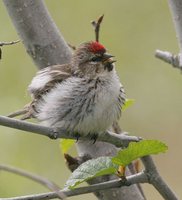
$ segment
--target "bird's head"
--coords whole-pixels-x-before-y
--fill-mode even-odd
[[[78,73],[84,75],[89,75],[93,76],[103,72],[105,71],[109,72],[113,70],[113,63],[115,62],[112,58],[113,56],[107,53],[107,52],[104,46],[98,42],[94,41],[89,41],[91,42],[86,42],[81,44],[75,51],[72,58],[72,66],[75,71],[75,73]]]

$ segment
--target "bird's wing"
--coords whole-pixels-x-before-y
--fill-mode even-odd
[[[63,81],[71,76],[71,70],[70,65],[66,64],[62,65],[56,65],[48,67],[45,68],[37,72],[36,76],[33,79],[31,83],[28,88],[28,90],[32,96],[33,100],[35,97],[35,99],[39,98],[45,93],[46,93],[55,86],[58,82],[62,82]]]
[[[28,104],[22,109],[15,112],[9,114],[8,117],[14,117],[22,115],[21,119],[23,119],[23,120],[36,117],[36,113],[37,113],[36,109],[36,105],[39,100],[41,99],[42,95],[50,91],[56,84],[61,82],[70,77],[71,75],[71,70],[70,65],[66,64],[62,65],[55,65],[47,67],[37,72],[36,76],[33,78],[31,83],[28,88],[28,90],[30,93],[32,97],[32,101]]]

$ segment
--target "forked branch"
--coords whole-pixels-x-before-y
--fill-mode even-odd
[[[93,25],[95,32],[95,38],[97,42],[99,42],[99,38],[100,26],[103,20],[104,16],[104,15],[100,16],[96,21],[92,21],[91,24]]]
[[[74,135],[67,133],[66,134],[66,130],[57,130],[47,127],[27,122],[15,119],[13,119],[6,117],[0,116],[0,125],[1,125],[22,130],[40,134],[43,135],[48,136],[53,139],[61,138],[65,138],[76,139]],[[148,182],[154,186],[164,198],[166,200],[178,200],[178,199],[171,189],[166,184],[161,177],[158,172],[155,165],[150,156],[147,156],[141,159],[145,167],[145,183],[146,181],[146,176],[148,181]],[[124,134],[119,135],[108,131],[104,133],[99,135],[98,140],[98,141],[102,141],[107,142],[114,145],[118,147],[123,147],[127,146],[129,142],[134,141],[139,141],[141,138],[133,136],[129,136]],[[87,136],[79,138],[82,140],[89,140],[91,139]],[[93,186],[88,186],[87,189],[90,188],[96,188]],[[8,198],[6,200],[14,200],[17,198],[11,199],[13,198]],[[73,193],[70,190],[71,194],[74,194],[75,194],[73,189]],[[94,191],[89,189],[88,191],[92,192]],[[55,199],[55,194],[52,194]],[[45,194],[43,194],[43,195],[45,199]],[[48,198],[46,199],[51,199],[52,197]],[[27,198],[23,197],[24,200]],[[134,175],[130,177],[135,177]],[[68,194],[64,192],[64,194],[66,194],[67,195]],[[34,195],[36,197],[35,199],[39,199]],[[21,199],[19,196],[18,199]],[[108,186],[106,182],[105,184]],[[40,196],[38,196],[39,198],[40,200]],[[99,185],[98,183],[97,186]],[[78,193],[81,194],[83,193]],[[34,199],[33,197],[31,198]]]

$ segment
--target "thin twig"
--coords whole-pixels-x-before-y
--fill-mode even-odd
[[[77,188],[73,190],[65,189],[67,190],[61,190],[61,192],[65,194],[67,197],[79,195],[83,194],[90,193],[98,191],[105,190],[113,188],[117,188],[121,187],[128,186],[138,183],[146,183],[148,180],[144,172],[140,172],[140,173],[134,175],[128,176],[126,181],[118,180],[119,179],[106,182],[96,184],[89,186]],[[7,198],[1,198],[1,200],[41,200],[52,199],[57,198],[57,194],[54,192],[49,192],[51,193],[46,193],[34,195],[30,195],[17,197]]]
[[[101,24],[104,17],[104,15],[101,16],[97,19],[99,20],[93,21],[90,23],[93,25],[95,32],[95,38],[97,42],[99,42],[99,38],[100,24]]]
[[[19,40],[15,41],[7,42],[0,42],[0,47],[5,46],[6,45],[12,45],[17,43],[21,41]],[[0,61],[2,58],[2,52],[1,47],[0,49]]]
[[[76,50],[76,46],[73,45],[69,43],[66,44],[74,51]]]
[[[5,42],[0,42],[0,46],[11,45],[15,44],[20,42],[20,40],[15,40],[17,41]]]
[[[58,185],[51,181],[45,178],[38,175],[36,175],[34,174],[21,169],[6,165],[0,164],[0,170],[1,170],[13,173],[18,175],[23,176],[36,182],[41,184],[42,185],[46,187],[50,190],[57,193],[58,197],[59,197],[62,199],[67,197],[62,193],[60,191],[60,187]]]

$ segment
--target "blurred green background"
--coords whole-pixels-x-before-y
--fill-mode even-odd
[[[156,49],[168,50],[177,54],[178,48],[175,33],[167,1],[159,0],[146,1],[146,0],[137,1],[129,0],[114,1],[104,0],[97,1],[69,0],[70,1],[47,0],[46,2],[51,14],[57,25],[62,32],[67,41],[73,45],[77,45],[82,42],[94,39],[93,29],[90,24],[91,20],[95,19],[100,15],[104,13],[105,17],[101,30],[101,41],[117,59],[117,70],[127,93],[128,98],[134,98],[136,101],[134,105],[124,112],[120,121],[124,130],[147,139],[157,139],[165,142],[169,147],[168,153],[155,156],[153,156],[159,171],[162,176],[177,195],[182,197],[182,185],[181,181],[182,173],[182,160],[179,156],[181,149],[181,144],[182,136],[181,132],[182,124],[182,96],[180,92],[182,87],[182,76],[179,70],[174,69],[169,65],[162,62],[154,57],[154,53]],[[63,157],[60,152],[59,145],[59,141],[53,141],[48,138],[3,127],[0,127],[0,163],[12,165],[48,178],[63,186],[70,174],[68,170],[65,166]],[[26,89],[37,69],[27,54],[22,44],[19,43],[13,46],[3,47],[3,56],[0,62],[0,114],[5,115],[20,108],[26,104],[30,99]],[[44,187],[24,178],[4,172],[0,172],[0,197],[7,197],[37,193],[47,191]],[[0,1],[0,41],[11,41],[19,38],[10,20],[2,1]],[[162,200],[159,194],[149,185],[143,185],[148,200]],[[86,195],[87,199],[97,199],[92,195]],[[70,199],[80,199],[84,197],[78,196]],[[75,149],[71,154],[76,155]]]

